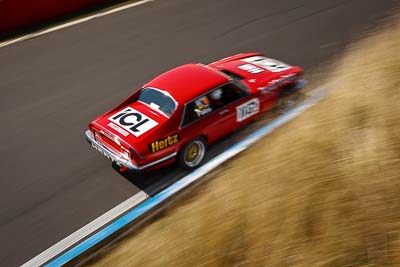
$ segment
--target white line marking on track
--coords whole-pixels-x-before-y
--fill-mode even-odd
[[[114,8],[113,9],[91,15],[65,23],[44,30],[40,30],[17,38],[5,41],[0,43],[0,48],[16,43],[23,41],[43,35],[52,32],[69,27],[75,25],[89,21],[93,19],[101,17],[118,12],[134,7],[140,5],[150,2],[154,1],[156,0],[144,0]]]
[[[56,255],[60,254],[63,251],[82,240],[102,227],[128,211],[142,202],[149,197],[148,195],[142,191],[141,191],[136,194],[118,205],[91,222],[60,241],[51,247],[27,262],[20,267],[25,267],[40,266],[51,259]]]

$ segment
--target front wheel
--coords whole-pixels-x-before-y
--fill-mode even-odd
[[[179,154],[178,161],[179,159],[179,164],[182,168],[187,169],[193,169],[199,166],[202,162],[205,156],[207,150],[207,146],[204,139],[202,138],[197,138],[184,145]]]
[[[293,108],[297,105],[301,98],[301,91],[296,89],[293,87],[290,87],[286,88],[279,94],[276,107],[277,107],[278,111],[278,112],[283,113]]]

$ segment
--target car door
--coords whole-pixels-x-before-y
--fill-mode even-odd
[[[233,83],[227,83],[210,91],[206,94],[194,100],[186,106],[186,114],[183,123],[184,132],[191,132],[187,135],[203,135],[207,136],[209,142],[213,142],[218,139],[236,129],[246,119],[244,113],[238,113],[241,109],[236,109],[250,100],[247,92],[237,86]]]
[[[230,82],[215,89],[209,93],[210,101],[214,111],[214,113],[211,117],[209,122],[208,133],[209,138],[215,140],[220,138],[236,129],[240,124],[238,120],[236,107],[248,99],[248,94],[240,88],[235,85],[236,84]]]

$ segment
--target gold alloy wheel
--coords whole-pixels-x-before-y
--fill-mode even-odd
[[[186,161],[191,162],[197,157],[199,150],[199,145],[195,143],[193,143],[189,148],[187,153],[186,154]]]
[[[202,141],[198,140],[194,140],[186,149],[184,155],[184,160],[186,165],[191,168],[196,166],[200,164],[200,163],[203,159],[205,154],[205,145]]]

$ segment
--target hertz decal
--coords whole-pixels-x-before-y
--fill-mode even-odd
[[[170,136],[168,136],[159,140],[155,141],[148,145],[149,149],[151,153],[154,153],[161,150],[171,146],[179,142],[180,140],[179,136],[178,134],[174,134]]]

